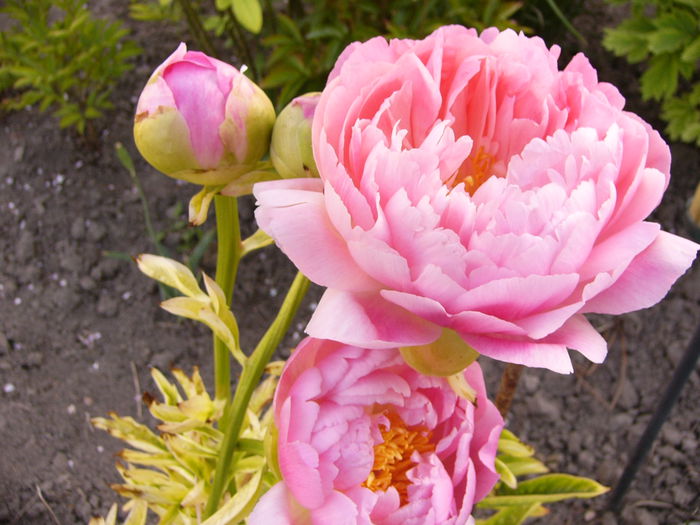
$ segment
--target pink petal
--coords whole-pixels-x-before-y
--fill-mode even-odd
[[[428,344],[438,338],[441,331],[439,327],[428,322],[387,301],[375,293],[353,293],[329,288],[323,295],[306,329],[307,333],[320,339],[329,339],[367,348],[389,348],[399,346]]]
[[[696,243],[661,230],[654,242],[634,258],[622,275],[608,288],[588,301],[583,311],[612,314],[619,314],[651,306],[662,299],[676,280],[690,267],[700,246]]]
[[[328,216],[321,191],[321,180],[305,179],[290,179],[256,184],[253,190],[258,202],[256,219],[260,227],[275,239],[276,243],[304,274],[320,285],[343,289],[359,290],[376,288],[376,283],[360,269],[354,261],[344,241],[339,237]],[[309,249],[310,246],[324,248],[320,249]]]

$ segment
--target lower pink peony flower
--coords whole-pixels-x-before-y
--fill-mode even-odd
[[[445,379],[421,375],[405,364],[397,349],[370,350],[307,337],[291,356],[281,377],[274,401],[275,421],[279,430],[278,455],[283,480],[272,487],[260,500],[246,522],[250,525],[284,524],[343,525],[368,524],[394,525],[470,524],[473,505],[485,497],[499,478],[494,466],[497,447],[503,421],[496,408],[487,398],[481,369],[475,362],[464,371],[465,379],[476,392],[476,402],[471,403],[457,396]]]
[[[309,335],[363,347],[382,348],[425,345],[437,340],[446,329],[455,332],[477,352],[499,360],[565,372],[573,371],[567,348],[578,350],[595,363],[604,360],[608,345],[584,317],[585,313],[620,314],[656,304],[694,260],[699,245],[661,230],[659,225],[645,220],[660,201],[669,181],[670,151],[658,133],[637,116],[623,110],[624,99],[612,85],[600,82],[586,58],[579,54],[561,71],[557,66],[559,49],[512,31],[487,30],[482,33],[450,25],[419,41],[376,38],[349,46],[338,60],[315,111],[312,141],[320,180],[296,179],[256,184],[257,222],[310,280],[327,287],[307,329]]]

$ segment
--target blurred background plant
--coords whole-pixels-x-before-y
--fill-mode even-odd
[[[7,19],[9,27],[0,34],[0,92],[2,96],[0,107],[6,110],[14,110],[37,106],[41,111],[52,110],[62,128],[72,127],[94,144],[98,137],[93,121],[113,107],[110,97],[119,77],[132,68],[130,59],[140,53],[140,48],[127,38],[127,30],[118,22],[95,18],[82,0],[6,0],[0,11]]]
[[[422,38],[441,25],[456,23],[482,30],[487,27],[510,28],[543,35],[548,42],[560,39],[566,31],[580,37],[569,21],[584,3],[580,0],[561,1],[549,0],[514,1],[488,0],[313,0],[305,2],[293,0],[274,6],[269,0],[131,0],[130,11],[132,18],[147,21],[185,20],[193,42],[199,49],[227,61],[234,55],[249,67],[251,76],[277,101],[277,110],[281,109],[293,98],[302,93],[322,90],[328,74],[340,53],[349,43],[381,35],[400,38]]]
[[[700,0],[607,0],[612,4],[625,4],[629,9],[629,14],[617,27],[606,29],[603,43],[606,48],[631,63],[642,63],[644,70],[639,84],[643,100],[653,100],[661,102],[662,116],[667,125],[666,131],[671,139],[700,145]]]

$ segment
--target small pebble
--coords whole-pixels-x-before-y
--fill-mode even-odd
[[[11,393],[15,391],[15,386],[11,383],[6,383],[3,388],[3,391],[6,393]]]

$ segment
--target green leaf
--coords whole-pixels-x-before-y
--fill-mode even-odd
[[[683,51],[681,54],[681,61],[692,63],[694,65],[700,58],[700,36],[697,36]]]
[[[550,470],[540,461],[532,457],[515,457],[504,455],[499,455],[498,457],[516,477],[534,474],[542,474],[547,472]]]
[[[301,44],[304,44],[304,39],[296,24],[294,20],[287,16],[283,14],[277,14],[277,20],[285,31],[294,38],[294,40]]]
[[[232,0],[233,12],[236,18],[246,29],[255,34],[259,33],[262,27],[262,23],[263,19],[261,6],[258,0]]]
[[[642,96],[645,100],[652,99],[659,100],[674,94],[678,85],[679,63],[679,57],[668,53],[655,56],[650,60],[648,69],[644,73],[641,78],[641,90]]]
[[[285,63],[273,68],[265,78],[261,81],[261,88],[269,89],[285,85],[297,80],[299,76],[298,72],[290,67]]]
[[[516,488],[518,483],[516,477],[506,464],[500,459],[496,457],[495,462],[495,468],[497,472],[500,476],[500,481],[510,488]]]
[[[626,56],[628,61],[632,63],[640,62],[646,58],[649,52],[647,39],[649,34],[655,29],[653,25],[649,20],[642,18],[634,18],[623,21],[617,28],[604,30],[603,46],[618,56]]]
[[[683,10],[677,10],[666,15],[659,17],[653,22],[657,29],[649,35],[648,42],[649,49],[655,54],[657,54],[676,51],[685,46],[697,33],[697,29],[693,19]]]
[[[477,520],[476,525],[519,525],[525,521],[528,517],[535,515],[541,515],[547,512],[546,509],[537,503],[505,507],[501,509],[495,514],[484,520]]]
[[[265,247],[274,243],[274,240],[266,233],[263,230],[259,229],[257,231],[242,242],[242,247],[241,258],[250,253],[258,249]]]
[[[226,525],[232,523],[238,523],[245,518],[255,504],[256,500],[262,489],[262,468],[260,468],[243,487],[242,487],[216,512],[209,518],[202,523],[202,525]]]
[[[129,173],[133,176],[135,176],[135,168],[131,157],[128,151],[120,141],[115,144],[115,149],[117,157],[120,162]]]
[[[608,488],[591,479],[565,474],[551,474],[518,483],[520,484],[514,490],[503,486],[496,495],[489,496],[480,502],[479,506],[487,508],[498,508],[506,506],[512,506],[539,503],[549,503],[571,498],[591,498],[607,492]]]
[[[511,432],[506,429],[504,429],[501,434],[498,444],[498,449],[499,453],[509,456],[512,456],[518,458],[530,457],[534,455],[534,449],[531,447],[523,443]]]
[[[342,28],[331,26],[326,26],[320,28],[309,31],[306,35],[306,38],[310,40],[319,39],[329,38],[340,39],[344,38],[347,32],[346,28]]]

